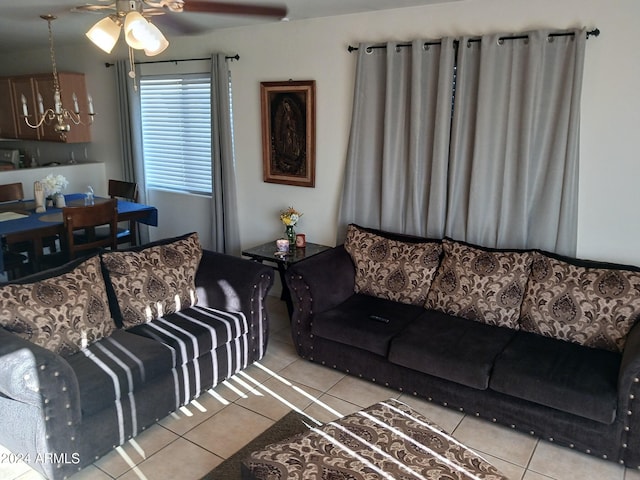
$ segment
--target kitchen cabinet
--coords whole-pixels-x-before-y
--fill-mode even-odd
[[[45,110],[49,108],[54,109],[54,82],[52,74],[39,74],[10,77],[12,103],[16,128],[16,138],[28,140],[35,140],[70,143],[82,143],[91,141],[89,108],[84,74],[68,72],[59,72],[58,77],[62,104],[64,108],[73,113],[76,109],[76,103],[79,110],[81,123],[76,125],[69,117],[64,121],[70,125],[70,129],[63,137],[54,128],[56,120],[44,122],[39,128],[33,129],[24,122],[22,96],[26,99],[30,123],[35,124],[40,115],[40,105],[42,104]]]
[[[28,140],[40,140],[40,129],[33,129],[26,124],[23,115],[23,105],[21,99],[23,95],[26,100],[29,114],[28,120],[33,124],[35,123],[38,111],[34,83],[32,77],[22,76],[20,77],[14,77],[10,79],[12,91],[13,109],[15,117],[16,129],[16,138]]]
[[[0,77],[0,138],[16,138],[16,116],[13,107],[11,88],[11,83],[9,77]]]

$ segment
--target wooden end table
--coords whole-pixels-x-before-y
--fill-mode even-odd
[[[281,298],[286,304],[290,319],[293,311],[293,307],[290,292],[286,284],[285,277],[285,273],[289,266],[310,257],[329,249],[333,247],[307,242],[305,247],[296,247],[284,255],[277,254],[275,240],[252,248],[247,249],[242,251],[242,255],[260,263],[269,262],[276,264],[274,268],[279,272],[282,288]]]

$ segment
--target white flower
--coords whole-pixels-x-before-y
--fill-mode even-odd
[[[62,192],[68,185],[67,179],[62,175],[54,175],[50,174],[40,181],[45,193],[46,198]]]
[[[299,212],[292,207],[287,208],[287,209],[280,212],[280,217],[282,222],[287,226],[295,226],[299,220],[302,215],[303,214]]]

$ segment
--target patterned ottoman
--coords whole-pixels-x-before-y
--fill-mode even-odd
[[[463,480],[472,479],[495,480],[508,480],[498,470],[475,453],[445,433],[440,428],[403,403],[390,399],[325,425],[295,436],[287,440],[269,445],[262,450],[253,453],[242,463],[242,478],[246,480],[310,479],[355,480],[392,479]]]

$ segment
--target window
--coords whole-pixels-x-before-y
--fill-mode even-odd
[[[140,91],[143,145],[146,187],[179,192],[212,195],[211,154],[211,80],[209,74],[193,74],[191,75],[177,75],[143,76],[140,81]]]

